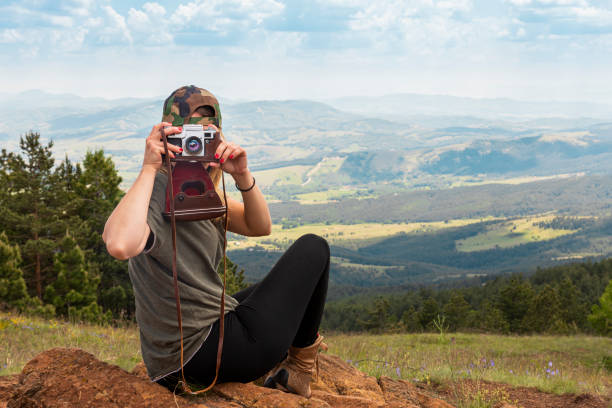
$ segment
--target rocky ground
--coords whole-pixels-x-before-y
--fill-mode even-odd
[[[111,407],[158,407],[241,408],[245,407],[274,408],[310,407],[365,408],[383,407],[396,408],[450,408],[457,395],[453,388],[437,387],[421,388],[410,382],[382,377],[378,379],[366,375],[337,357],[325,354],[320,355],[320,377],[313,386],[313,397],[308,399],[259,386],[254,383],[243,384],[237,383],[219,384],[204,396],[192,397],[174,394],[149,380],[142,365],[137,366],[131,373],[98,360],[91,354],[79,349],[54,348],[41,353],[29,362],[19,375],[0,377],[0,408]],[[508,390],[519,390],[499,403],[498,407],[521,407],[530,408],[551,407],[606,408],[611,402],[595,396],[553,396],[531,389],[518,389],[507,386]],[[460,390],[469,390],[469,383],[465,383]]]

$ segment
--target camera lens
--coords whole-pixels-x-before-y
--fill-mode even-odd
[[[185,146],[187,151],[191,154],[197,154],[201,152],[203,148],[203,146],[201,140],[197,137],[193,136],[188,138],[185,142]]]

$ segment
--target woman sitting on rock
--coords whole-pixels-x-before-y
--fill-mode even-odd
[[[129,259],[129,275],[133,286],[143,359],[152,380],[174,391],[181,376],[180,342],[175,301],[172,268],[172,239],[170,223],[161,214],[165,210],[167,175],[164,171],[161,155],[164,151],[161,128],[169,135],[180,133],[181,128],[171,123],[200,123],[221,130],[221,116],[216,98],[206,90],[190,86],[177,89],[165,102],[162,122],[153,127],[147,139],[142,168],[136,180],[107,220],[103,235],[108,252],[117,259]],[[225,299],[225,336],[218,382],[250,382],[269,372],[264,385],[309,397],[311,376],[314,371],[319,348],[324,346],[318,330],[322,316],[328,283],[329,267],[329,247],[323,238],[310,234],[301,237],[286,251],[263,280]],[[224,219],[179,222],[176,229],[178,280],[182,314],[185,379],[191,384],[208,385],[214,380],[219,332],[219,309],[222,291],[222,282],[216,271],[223,256]],[[225,141],[221,132],[221,142],[215,152],[219,162],[204,163],[218,191],[222,170],[231,175],[242,194],[242,203],[227,197],[228,231],[247,236],[261,236],[271,234],[271,221],[268,206],[248,167],[246,151],[238,145]],[[170,157],[181,151],[180,147],[168,144]]]

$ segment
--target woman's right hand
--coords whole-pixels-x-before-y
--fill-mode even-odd
[[[162,139],[161,130],[163,127],[166,136],[179,133],[182,131],[182,127],[174,127],[171,123],[165,122],[161,122],[153,127],[146,141],[146,144],[143,163],[143,168],[149,166],[158,171],[163,165],[162,156],[165,152],[165,151]],[[169,154],[171,158],[175,157],[174,152],[182,152],[182,148],[168,143]]]

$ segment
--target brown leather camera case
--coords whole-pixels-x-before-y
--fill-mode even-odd
[[[175,215],[177,221],[189,221],[202,220],[220,217],[225,214],[226,208],[223,204],[216,191],[213,183],[208,173],[204,168],[201,161],[194,162],[181,160],[176,162],[172,172],[173,185],[174,191],[170,192],[170,185],[167,186],[166,193],[166,206],[163,215],[165,219],[170,220],[170,199],[174,200]]]

